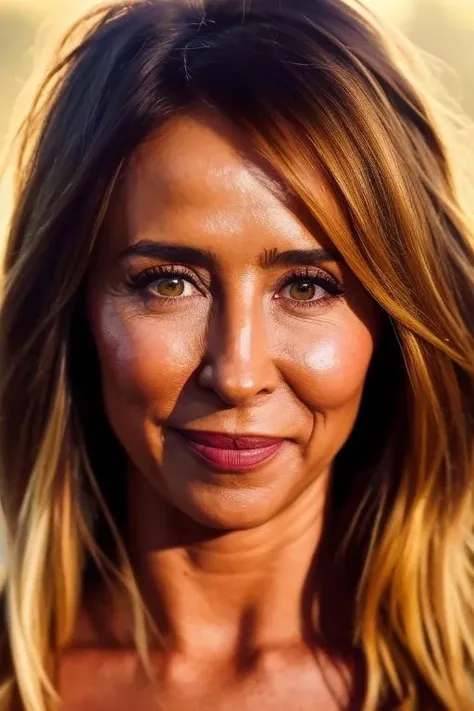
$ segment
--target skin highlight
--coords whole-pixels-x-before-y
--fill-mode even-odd
[[[85,17],[66,34],[19,134],[16,203],[3,258],[0,321],[0,504],[5,516],[8,562],[0,587],[0,711],[210,710],[471,711],[473,706],[474,635],[472,471],[474,404],[472,160],[468,159],[467,123],[443,98],[423,58],[409,42],[353,0],[197,0],[115,0]]]

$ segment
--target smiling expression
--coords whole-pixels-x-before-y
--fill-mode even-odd
[[[104,402],[112,428],[130,458],[132,476],[146,476],[168,502],[198,522],[219,529],[252,527],[272,518],[316,482],[329,477],[332,461],[347,439],[355,423],[375,343],[379,317],[377,307],[341,259],[328,238],[302,219],[283,186],[239,148],[242,140],[224,120],[195,113],[171,119],[134,153],[117,192],[90,275],[88,298],[89,319],[100,362]],[[326,210],[338,210],[316,170],[314,188]],[[272,441],[243,440],[248,435],[277,439]],[[275,447],[267,453],[255,454],[267,444]]]

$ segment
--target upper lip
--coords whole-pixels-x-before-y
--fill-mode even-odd
[[[194,442],[216,448],[223,449],[238,449],[245,450],[256,449],[274,446],[282,442],[284,438],[261,435],[239,434],[229,434],[221,432],[204,431],[200,430],[185,429],[179,430],[181,434],[185,436]]]

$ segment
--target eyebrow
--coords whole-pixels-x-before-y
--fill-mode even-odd
[[[186,263],[209,268],[218,261],[217,256],[210,250],[199,248],[164,243],[152,240],[141,240],[122,251],[119,256],[120,260],[133,256],[147,257],[166,261]],[[259,263],[262,268],[267,269],[277,266],[313,265],[323,261],[342,262],[342,257],[335,251],[330,251],[320,248],[315,249],[278,251],[277,249],[266,250],[259,256]]]
[[[303,250],[291,250],[280,252],[276,249],[269,250],[265,250],[260,259],[260,263],[263,268],[270,268],[276,266],[285,266],[312,265],[324,261],[341,262],[343,257],[335,251],[330,251],[320,248],[315,249]]]
[[[198,266],[208,267],[217,261],[216,255],[211,251],[203,249],[164,243],[152,240],[143,240],[131,245],[119,254],[119,260],[132,256],[137,256],[148,257],[168,261],[172,261],[188,263]]]

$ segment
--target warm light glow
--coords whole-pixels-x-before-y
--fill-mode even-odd
[[[363,0],[365,5],[382,15],[386,16],[397,23],[405,23],[411,18],[413,10],[414,0]]]
[[[440,0],[443,5],[447,8],[452,16],[463,23],[467,23],[474,28],[474,0]],[[466,48],[467,50],[471,48]]]
[[[91,8],[104,3],[98,0],[0,0],[0,7],[12,6],[16,9],[25,9],[38,15],[53,14],[58,18],[63,17],[76,17],[86,12]],[[404,21],[411,13],[414,0],[363,0],[365,4],[383,14],[387,15],[397,21]],[[450,5],[464,7],[470,15],[474,15],[474,3],[470,0],[443,0]]]

